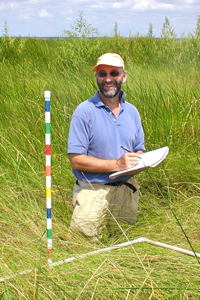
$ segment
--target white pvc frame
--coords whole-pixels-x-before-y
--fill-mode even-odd
[[[74,257],[68,258],[67,259],[52,263],[51,266],[52,268],[56,266],[61,265],[65,263],[73,261],[77,259],[84,258],[87,256],[93,255],[104,252],[109,251],[110,251],[124,247],[130,246],[137,243],[147,243],[156,246],[176,251],[181,253],[184,254],[198,258],[200,258],[200,253],[195,252],[167,244],[150,240],[144,237],[142,237],[137,239],[119,244],[109,247],[100,249],[79,255]],[[11,275],[4,278],[0,278],[0,282],[4,282],[9,279],[17,276],[18,275],[24,275],[30,273],[34,270],[36,271],[39,269],[35,268],[33,269],[27,270],[17,273],[15,273]],[[45,268],[48,266],[44,266],[41,268]]]

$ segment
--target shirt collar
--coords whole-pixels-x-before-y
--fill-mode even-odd
[[[105,104],[104,104],[99,96],[99,92],[97,91],[91,99],[92,101],[95,105],[97,107],[105,106]],[[120,91],[120,95],[119,96],[122,107],[124,105],[125,101],[126,94],[122,91]]]

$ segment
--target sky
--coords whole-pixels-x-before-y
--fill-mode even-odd
[[[82,12],[86,24],[93,28],[97,29],[100,36],[112,36],[116,23],[118,32],[122,36],[126,37],[139,35],[143,36],[147,35],[151,23],[154,37],[160,37],[163,25],[165,21],[165,17],[167,17],[177,37],[186,36],[189,34],[194,34],[196,28],[198,17],[200,14],[200,0],[136,0],[123,0],[119,1],[115,0],[51,0],[0,0],[0,36],[4,35],[5,21],[7,24],[9,36],[34,37],[60,37],[65,36],[64,31],[72,31],[72,27],[79,18]]]

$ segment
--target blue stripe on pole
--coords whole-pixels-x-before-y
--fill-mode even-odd
[[[47,218],[50,219],[51,217],[51,209],[47,209]]]
[[[45,101],[45,110],[46,112],[50,112],[50,101]]]

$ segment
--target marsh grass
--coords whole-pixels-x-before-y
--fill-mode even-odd
[[[146,244],[140,244],[81,258],[79,255],[141,237],[200,252],[199,233],[199,209],[200,205],[199,164],[200,160],[199,129],[200,112],[199,105],[199,59],[200,45],[198,39],[186,39],[182,40],[139,38],[126,39],[117,36],[113,38],[54,40],[44,41],[37,39],[14,39],[7,37],[0,39],[0,70],[1,74],[0,105],[0,178],[1,191],[0,198],[0,278],[0,299],[155,299],[198,299],[200,290],[199,279],[199,259]],[[78,235],[69,239],[68,228],[72,212],[71,195],[74,181],[66,152],[66,147],[70,118],[76,106],[94,93],[96,86],[91,70],[98,56],[105,52],[117,52],[123,56],[128,73],[128,80],[123,89],[127,95],[127,100],[135,105],[141,114],[146,140],[146,150],[169,145],[170,153],[164,162],[154,169],[142,172],[136,176],[141,188],[138,222],[133,226],[115,224],[114,233],[111,237],[107,231],[100,246]],[[44,96],[44,90],[51,90],[52,180],[53,257],[54,262],[73,257],[78,258],[48,270],[47,264],[45,183]]]

